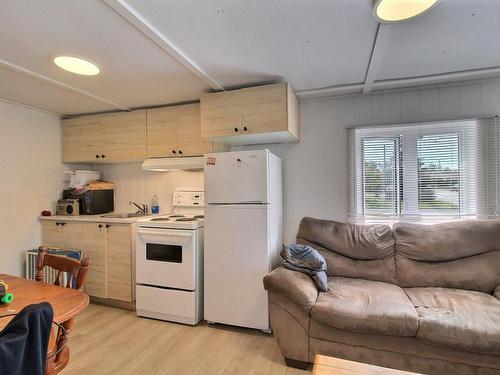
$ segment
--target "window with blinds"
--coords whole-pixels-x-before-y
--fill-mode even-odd
[[[491,119],[400,125],[379,127],[375,126],[350,129],[350,205],[349,220],[355,222],[400,221],[445,221],[453,218],[476,217],[498,217],[500,204],[500,122],[496,117]]]

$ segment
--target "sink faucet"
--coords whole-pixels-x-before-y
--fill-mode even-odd
[[[130,200],[129,205],[135,205],[138,209],[137,213],[146,214],[147,214],[148,210],[148,206],[146,204],[142,204],[142,207],[138,204]]]

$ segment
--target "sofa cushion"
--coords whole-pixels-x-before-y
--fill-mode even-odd
[[[408,288],[404,290],[415,307],[419,316],[419,326],[417,334],[417,340],[434,345],[454,349],[480,353],[500,355],[500,301],[490,295],[481,292],[441,288]]]
[[[415,336],[418,325],[417,314],[413,305],[405,294],[402,289],[395,285],[382,282],[359,279],[336,277],[329,277],[329,291],[320,293],[317,301],[311,311],[312,319],[322,324],[341,329],[357,332],[399,336]]]
[[[500,283],[500,220],[469,220],[467,221],[444,223],[433,225],[424,225],[405,223],[398,223],[393,226],[396,254],[395,260],[398,278],[398,284],[404,287],[440,287],[480,291],[490,294]]]
[[[359,225],[348,223],[304,217],[301,221],[297,235],[297,243],[311,246],[319,251],[326,258],[329,276],[336,276],[366,279],[393,283],[397,283],[396,270],[394,259],[394,240],[391,228],[387,225]]]

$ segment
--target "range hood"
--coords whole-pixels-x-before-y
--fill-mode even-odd
[[[161,171],[188,170],[203,170],[203,163],[204,159],[203,156],[195,156],[193,157],[182,157],[160,158],[153,158],[145,160],[142,165],[143,170],[160,172]]]

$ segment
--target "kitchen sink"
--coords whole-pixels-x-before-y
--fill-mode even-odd
[[[140,213],[113,213],[109,214],[101,215],[101,217],[106,218],[112,218],[123,219],[139,217],[145,216],[148,214]]]

